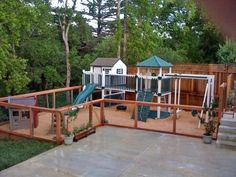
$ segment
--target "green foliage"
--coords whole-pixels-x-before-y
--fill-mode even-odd
[[[218,50],[217,54],[219,58],[219,62],[221,63],[228,64],[232,63],[236,63],[236,41],[228,40],[226,40],[225,44],[221,45],[220,46],[219,50]]]
[[[115,9],[116,3],[116,1],[114,0],[87,0],[81,3],[86,6],[88,9],[88,11],[84,11],[83,14],[90,17],[90,19],[96,20],[95,21],[97,27],[95,27],[94,31],[96,31],[96,34],[99,39],[102,36],[106,36],[107,34],[111,34],[114,30],[112,29],[112,25],[111,20],[113,16],[114,16],[116,12],[116,7]]]
[[[48,143],[34,140],[24,139],[12,140],[14,139],[0,139],[0,150],[1,148],[0,155],[0,171],[14,165],[26,160],[32,157],[48,150],[56,146],[53,144]]]
[[[104,38],[101,43],[100,43],[97,45],[95,50],[96,52],[97,57],[116,57],[117,53],[117,42],[115,38],[116,37],[111,36],[107,36],[109,37]]]
[[[83,69],[88,69],[91,62],[98,57],[117,57],[117,44],[123,44],[123,28],[124,0],[121,4],[121,19],[116,19],[117,5],[117,1],[113,0],[89,0],[83,2],[88,9],[86,12],[78,12],[72,7],[65,9],[62,3],[66,1],[60,0],[61,8],[53,8],[48,0],[1,0],[0,9],[0,91],[0,96],[24,92],[31,90],[41,90],[59,87],[64,87],[66,80],[66,63],[61,30],[58,17],[64,13],[66,16],[66,21],[70,24],[69,33],[69,59],[71,66],[71,85],[78,85],[82,83],[81,78]],[[198,8],[193,0],[150,0],[146,1],[138,0],[129,0],[128,6],[124,9],[127,15],[127,36],[126,63],[129,65],[134,65],[152,55],[157,55],[172,63],[181,63],[185,62],[202,63],[216,63],[216,53],[219,47],[221,47],[217,54],[220,59],[220,63],[235,63],[235,42],[231,41],[227,41],[225,45],[218,45],[222,42],[214,26],[207,20],[205,12]],[[92,19],[97,25],[94,30],[88,23]]]
[[[21,2],[17,0],[9,1],[3,0],[0,4],[0,34],[1,38],[0,41],[0,85],[1,89],[0,91],[0,95],[6,95],[12,93],[18,93],[22,91],[29,82],[26,71],[26,60],[17,56],[16,53],[16,49],[20,42],[20,38],[23,31],[24,30],[28,31],[29,29],[28,21],[27,17],[30,13],[30,10],[28,6],[24,6]]]
[[[78,134],[83,131],[87,130],[92,127],[92,123],[88,122],[87,124],[83,124],[79,127],[74,127],[73,129],[73,133],[74,135]]]
[[[195,117],[197,116],[199,120],[200,120],[202,124],[203,123],[205,128],[205,132],[204,135],[211,136],[215,132],[218,120],[216,109],[218,106],[218,100],[216,99],[214,99],[211,105],[210,106],[210,107],[205,106],[203,111],[208,115],[204,115],[207,116],[208,116],[208,120],[206,120],[206,117],[201,117],[201,116],[200,112],[199,112],[195,110],[192,111],[192,116]]]
[[[127,50],[128,54],[128,64],[136,64],[136,62],[147,58],[152,54],[159,55],[168,60],[173,61],[173,63],[190,62],[199,63],[212,63],[216,62],[216,53],[220,39],[219,35],[212,24],[207,19],[203,11],[198,8],[193,0],[185,0],[181,1],[177,0],[160,1],[162,0],[146,1],[133,0],[129,2],[128,13],[128,23],[129,27],[128,48]],[[170,50],[170,54],[166,51]]]

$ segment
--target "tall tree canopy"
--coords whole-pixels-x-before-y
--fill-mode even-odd
[[[208,20],[203,10],[199,9],[193,0],[106,0],[55,0],[56,4],[52,5],[49,0],[1,0],[0,7],[0,95],[6,95],[13,94],[29,90],[37,90],[81,84],[82,69],[89,69],[89,64],[97,57],[120,57],[129,65],[134,65],[152,55],[158,55],[173,63],[189,62],[194,63],[212,63],[223,62],[228,62],[232,54],[230,51],[233,45],[227,43],[223,46],[220,36],[213,25]]]

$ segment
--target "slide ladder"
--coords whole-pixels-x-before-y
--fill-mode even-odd
[[[150,110],[150,106],[138,106],[138,120],[140,121],[144,121],[145,123],[149,115]],[[150,91],[142,91],[138,93],[137,101],[150,102],[152,101],[153,97],[153,93]]]

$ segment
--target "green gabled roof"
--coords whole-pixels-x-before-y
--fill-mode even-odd
[[[143,61],[143,62],[137,64],[137,67],[142,67],[157,68],[163,68],[170,67],[174,66],[172,64],[167,62],[159,57],[155,56],[153,56],[149,58],[148,59]]]

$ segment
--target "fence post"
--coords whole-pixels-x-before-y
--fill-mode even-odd
[[[236,111],[236,81],[234,81],[234,105],[233,110],[235,114]]]
[[[104,101],[103,99],[100,103],[100,117],[101,123],[103,126],[105,122],[104,111]]]
[[[136,102],[134,105],[134,128],[137,128],[138,126],[138,107]]]
[[[231,89],[232,83],[232,74],[229,74],[227,77],[227,82],[226,95],[226,102],[228,97],[229,97]],[[227,101],[226,104],[227,106]]]
[[[59,112],[57,112],[55,113],[56,117],[56,143],[59,144],[60,144],[62,139],[61,134],[61,117]]]
[[[220,85],[219,92],[219,110],[218,115],[220,119],[223,115],[223,112],[225,100],[225,90],[226,84],[224,83]]]
[[[73,88],[70,92],[71,100],[71,104],[73,104],[74,100],[73,92]]]
[[[173,132],[175,135],[176,131],[176,121],[177,117],[176,108],[175,106],[173,109]]]
[[[34,135],[34,119],[33,110],[31,109],[29,110],[30,116],[30,121],[29,122],[30,126],[29,124],[30,128],[30,137],[33,137]]]
[[[89,123],[92,123],[93,115],[93,105],[91,103],[89,106]]]
[[[52,94],[52,107],[55,108],[56,108],[56,93],[54,91]]]

